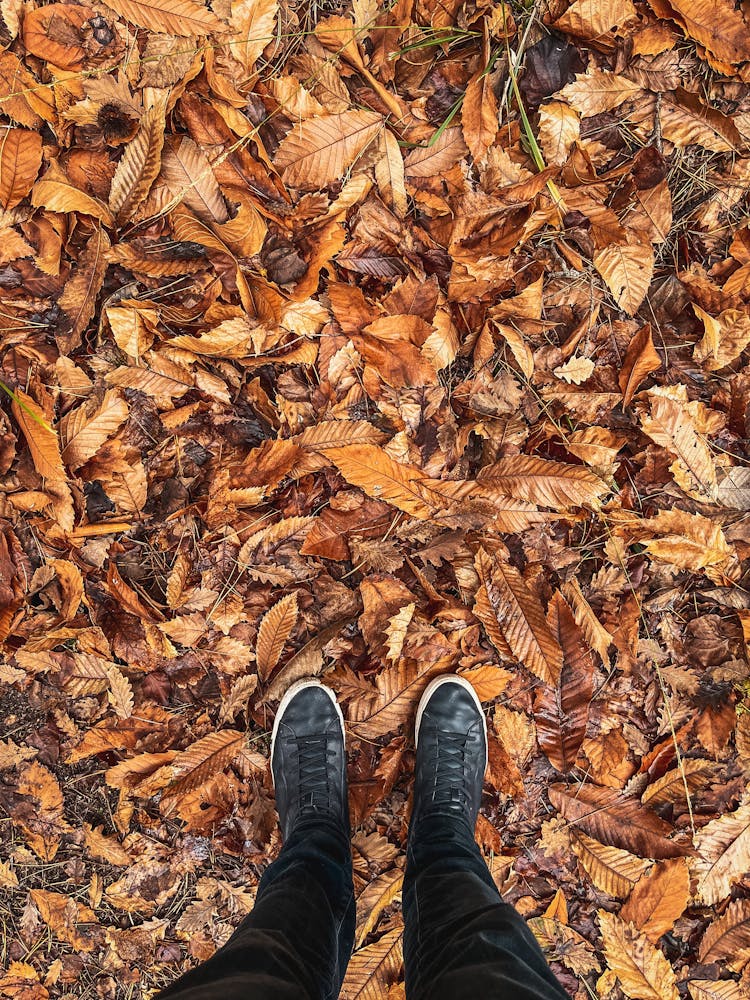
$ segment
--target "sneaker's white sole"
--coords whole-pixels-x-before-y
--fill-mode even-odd
[[[487,745],[488,747],[486,718],[483,711],[480,700],[473,686],[464,678],[456,674],[442,675],[434,679],[429,683],[422,696],[418,706],[415,724],[415,747],[418,746],[419,730],[423,714],[427,704],[436,690],[441,686],[447,683],[457,684],[466,690],[472,698],[482,719],[485,741],[485,771],[488,763]]]
[[[275,743],[283,714],[291,701],[300,691],[310,687],[319,687],[326,693],[334,705],[341,724],[342,731],[345,739],[345,728],[343,714],[334,692],[315,678],[307,678],[293,683],[284,694],[279,705],[275,718],[272,733],[270,756],[271,762],[273,759]],[[273,781],[273,768],[271,768],[272,779]]]

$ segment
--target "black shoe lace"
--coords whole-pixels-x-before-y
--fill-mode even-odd
[[[329,760],[335,756],[335,749],[328,747],[329,736],[325,735],[290,738],[286,743],[297,747],[299,778],[299,803],[300,811],[308,809],[318,810],[330,808]]]
[[[465,781],[465,761],[467,736],[455,733],[448,733],[435,729],[435,775],[433,791],[433,802],[443,804],[457,804],[463,807],[467,804],[468,798]]]

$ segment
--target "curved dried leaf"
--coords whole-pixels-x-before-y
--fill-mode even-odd
[[[461,112],[461,120],[464,139],[476,163],[483,160],[489,148],[495,140],[499,126],[498,105],[493,89],[491,75],[482,67],[469,81],[466,87]]]
[[[100,404],[91,412],[85,404],[66,414],[60,424],[60,432],[63,444],[62,461],[73,469],[82,465],[92,457],[106,440],[116,432],[129,415],[127,403],[121,398],[117,390],[111,389],[106,392]]]
[[[696,980],[689,981],[688,988],[693,1000],[746,1000],[746,995],[740,983],[733,980]]]
[[[0,205],[6,210],[14,208],[30,191],[36,178],[42,162],[42,139],[38,133],[18,128],[8,128],[0,131]]]
[[[750,804],[746,803],[732,813],[718,817],[707,824],[696,835],[695,844],[698,854],[692,861],[691,868],[698,878],[697,898],[706,905],[712,905],[720,902],[729,895],[734,884],[742,879],[750,867]]]
[[[239,61],[248,74],[252,73],[258,58],[266,47],[275,37],[274,32],[275,22],[278,11],[278,0],[232,0],[230,10],[229,27],[236,34],[236,39],[231,39],[228,44],[233,57]]]
[[[68,279],[58,300],[58,304],[63,313],[55,333],[56,340],[62,353],[69,353],[80,344],[82,334],[95,312],[97,296],[101,289],[108,264],[107,255],[111,244],[105,231],[97,226],[81,253],[76,266]]]
[[[699,961],[703,963],[726,961],[730,969],[740,970],[750,959],[750,899],[741,899],[730,903],[722,916],[714,920],[708,927],[701,941],[699,952]]]
[[[634,1000],[679,1000],[675,974],[665,956],[639,931],[616,915],[600,910],[598,914],[604,945],[604,949],[608,965],[617,976],[624,993]]]
[[[187,136],[183,136],[178,145],[166,147],[162,157],[162,175],[174,196],[185,203],[198,218],[207,223],[225,223],[228,219],[228,212],[218,183],[213,173],[209,160],[195,142]]]
[[[581,123],[578,113],[568,105],[561,101],[548,101],[539,110],[539,143],[547,163],[555,165],[563,165],[567,160],[572,144],[577,141],[580,136]]]
[[[668,771],[645,789],[641,798],[643,804],[656,809],[666,805],[680,805],[687,808],[686,793],[689,794],[708,783],[716,772],[716,763],[710,760],[691,759],[682,761],[681,765]]]
[[[537,596],[531,592],[518,570],[513,566],[487,554],[484,550],[480,549],[477,554],[475,564],[502,633],[513,653],[524,666],[547,684],[557,685],[563,664],[563,653],[559,643],[548,626],[545,612]]]
[[[659,114],[663,136],[680,148],[697,145],[714,152],[737,152],[744,144],[740,134],[730,117],[704,104],[697,95],[678,87],[677,91],[664,94]]]
[[[146,28],[153,32],[183,36],[199,36],[222,30],[226,27],[207,6],[192,0],[114,0],[110,5],[113,10],[136,26]]]
[[[617,898],[623,898],[628,895],[649,866],[649,862],[634,856],[630,852],[614,847],[604,845],[576,830],[571,837],[571,845],[583,868],[589,875],[595,886]]]
[[[44,207],[51,211],[64,213],[75,212],[89,215],[97,219],[107,226],[111,226],[115,223],[112,214],[107,206],[96,198],[87,194],[71,182],[57,161],[51,160],[42,178],[36,181],[31,191],[31,204],[35,207]]]
[[[668,388],[648,391],[650,415],[643,415],[641,419],[642,429],[652,440],[675,456],[676,460],[670,468],[678,484],[690,495],[700,499],[707,498],[715,502],[718,498],[718,490],[716,470],[705,437],[698,432],[687,408],[687,393],[682,386],[680,393]]]
[[[403,950],[402,941],[403,929],[399,927],[387,933],[376,942],[354,953],[349,963],[340,995],[341,1000],[381,1000],[386,996],[391,985],[397,982],[403,959]]]
[[[585,784],[579,786],[555,784],[549,788],[550,802],[568,821],[603,843],[626,850],[646,858],[659,859],[686,856],[692,849],[666,837],[674,831],[668,823],[646,808],[636,799],[622,794],[614,789]]]
[[[284,646],[296,623],[298,616],[298,607],[297,592],[282,597],[264,616],[259,627],[256,648],[258,675],[263,682],[267,679],[277,664]]]
[[[313,190],[324,187],[341,178],[345,171],[377,136],[383,125],[382,115],[367,111],[352,110],[338,114],[310,119],[293,128],[281,143],[275,158],[275,165],[281,172],[285,183],[302,190]]]
[[[399,869],[394,869],[377,877],[367,885],[357,899],[357,921],[355,935],[355,948],[361,947],[365,939],[375,928],[382,912],[396,900],[401,893],[403,882],[403,871]]]
[[[191,746],[177,755],[171,763],[171,778],[168,790],[170,796],[195,789],[217,773],[224,770],[235,758],[244,746],[245,740],[244,734],[233,730],[220,730],[198,740]]]
[[[603,70],[594,70],[590,73],[578,75],[574,81],[561,89],[556,96],[563,98],[584,117],[590,117],[612,110],[625,101],[634,97],[642,91],[639,84],[625,77]]]
[[[451,168],[466,154],[467,150],[463,137],[461,128],[456,126],[444,129],[435,140],[410,151],[406,156],[404,162],[406,179],[439,176]]]
[[[628,346],[618,378],[618,383],[623,394],[623,405],[628,406],[640,385],[647,376],[661,367],[662,362],[654,347],[651,331],[651,326],[647,323],[639,329]]]
[[[376,182],[383,197],[392,207],[399,218],[405,218],[408,208],[403,156],[397,139],[390,130],[384,129],[382,136],[383,155],[377,161],[374,168]]]
[[[688,36],[704,46],[716,59],[730,63],[738,63],[750,61],[750,32],[741,12],[728,0],[669,0],[670,16],[676,11],[678,21]]]

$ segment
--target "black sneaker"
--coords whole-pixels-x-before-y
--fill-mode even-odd
[[[446,675],[433,680],[426,689],[418,706],[415,728],[416,759],[412,824],[429,812],[454,814],[465,818],[473,830],[480,807],[484,775],[487,765],[487,737],[486,722],[478,696],[469,682],[457,675]]]
[[[315,679],[306,679],[291,685],[282,699],[274,722],[271,747],[271,764],[278,812],[283,839],[287,841],[299,818],[308,817],[331,820],[349,834],[344,725],[343,716],[333,691]]]

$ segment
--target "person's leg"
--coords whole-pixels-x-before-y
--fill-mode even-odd
[[[486,766],[486,729],[480,703],[469,684],[456,676],[437,679],[425,692],[417,714],[417,755],[414,797],[403,896],[405,926],[404,955],[407,1000],[477,1000],[488,996],[509,1000],[563,1000],[567,995],[552,973],[530,929],[512,906],[503,902],[477,846],[473,832],[481,798],[483,776]]]
[[[348,818],[343,721],[332,692],[317,683],[304,682],[291,688],[279,707],[272,745],[272,767],[284,846],[277,860],[263,874],[254,908],[225,945],[210,960],[188,973],[159,995],[161,1000],[336,1000],[353,946],[355,917]]]

